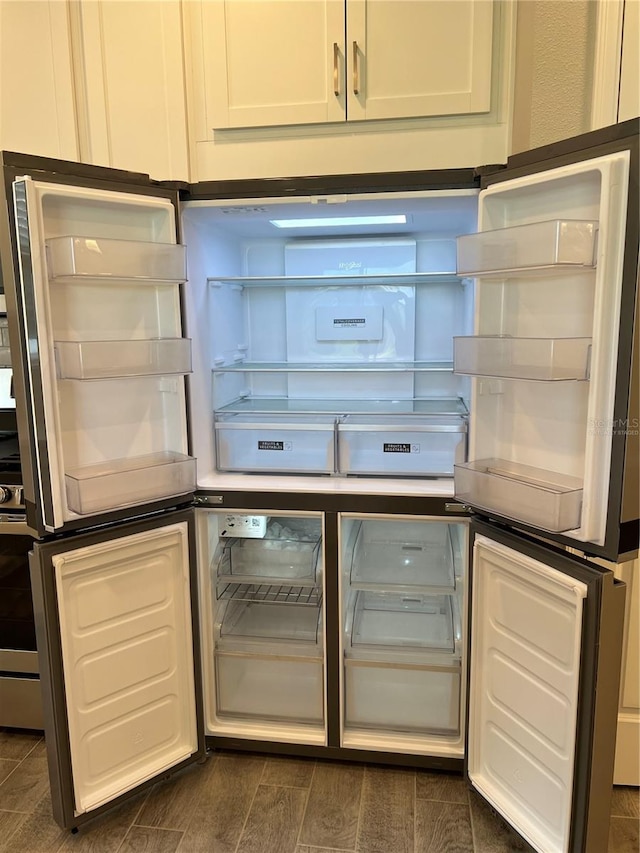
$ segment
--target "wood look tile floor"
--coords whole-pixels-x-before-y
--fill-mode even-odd
[[[467,786],[459,775],[228,752],[213,753],[204,765],[191,767],[162,782],[127,803],[82,826],[77,834],[61,830],[52,819],[44,741],[38,733],[0,730],[0,853],[515,853],[526,848]],[[637,788],[614,788],[609,853],[639,853],[640,795]]]

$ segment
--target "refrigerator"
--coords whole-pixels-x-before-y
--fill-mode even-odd
[[[4,152],[5,203],[0,236],[28,522],[38,533],[31,562],[54,817],[71,830],[180,767],[205,759],[206,745],[465,770],[470,783],[535,850],[573,853],[606,849],[625,588],[590,557],[616,558],[638,544],[637,431],[630,401],[637,342],[638,212],[638,122],[634,121],[511,157],[505,167],[183,184],[155,182],[143,175]]]

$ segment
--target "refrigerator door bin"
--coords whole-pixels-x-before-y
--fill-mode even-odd
[[[350,571],[350,583],[353,588],[376,590],[393,588],[398,591],[452,592],[455,588],[454,566],[450,528],[446,523],[404,522],[365,520],[360,522],[354,545]]]
[[[346,658],[345,663],[345,728],[364,728],[391,731],[443,734],[456,733],[459,729],[460,682],[460,670],[456,667],[424,666],[394,662],[384,663]]]
[[[181,495],[194,490],[196,481],[196,459],[175,452],[165,451],[142,456],[107,461],[68,471],[65,476],[68,506],[72,511],[82,515],[105,511],[120,506],[129,506],[163,498]]]
[[[523,338],[503,336],[454,337],[454,371],[459,374],[529,380],[554,381],[572,380],[577,381],[589,379],[589,368],[591,348],[591,338]]]
[[[388,417],[366,416],[348,416],[338,424],[338,470],[345,474],[429,476],[452,476],[455,459],[465,457],[466,422],[460,418],[397,416]]]
[[[216,651],[215,656],[216,694],[216,713],[222,717],[268,719],[322,725],[324,717],[324,684],[322,660],[298,657],[255,655],[236,652]]]
[[[191,340],[184,338],[172,339],[87,341],[56,341],[54,345],[58,375],[60,379],[82,380],[120,378],[131,376],[173,375],[191,373]]]
[[[375,646],[390,649],[430,649],[453,654],[455,647],[451,596],[439,596],[402,593],[379,593],[359,591],[356,596],[353,612],[353,626],[347,625],[346,631],[352,647]]]
[[[581,481],[577,478],[499,459],[484,459],[455,466],[455,494],[458,499],[482,509],[495,512],[502,516],[527,523],[546,531],[559,532],[575,529],[580,526],[583,494]]]
[[[253,601],[240,600],[233,598],[226,603],[218,629],[220,640],[217,644],[217,648],[229,648],[227,641],[232,642],[245,639],[256,642],[261,641],[265,652],[264,643],[279,643],[281,651],[285,646],[304,645],[306,656],[321,656],[322,644],[321,602],[312,606],[292,603],[275,603],[263,600]],[[315,651],[310,646],[315,647]]]
[[[479,276],[522,272],[574,270],[581,268],[593,268],[595,264],[595,253],[598,222],[578,220],[549,220],[458,237],[457,262],[459,275]]]
[[[125,282],[131,279],[143,279],[152,282],[184,282],[186,278],[186,247],[168,243],[134,241],[96,237],[65,236],[46,240],[49,277],[57,283],[66,279],[87,278],[107,278]]]
[[[278,538],[278,533],[286,532],[292,537],[296,535],[296,531],[288,527],[289,518],[282,520],[283,524],[274,519],[270,522],[265,539],[242,538],[225,540],[218,545],[222,550],[217,559],[217,578],[223,581],[235,580],[245,583],[290,583],[313,585],[317,582],[321,549],[321,537],[318,523],[307,524],[308,531],[298,534],[300,538]],[[317,528],[318,532],[314,535],[311,527]]]
[[[335,417],[273,416],[226,415],[216,420],[215,429],[218,471],[244,471],[330,474],[335,472]]]

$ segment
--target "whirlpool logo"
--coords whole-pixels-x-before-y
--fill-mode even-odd
[[[338,262],[338,269],[341,270],[348,271],[357,270],[362,268],[362,262],[352,261],[348,261],[344,262]]]

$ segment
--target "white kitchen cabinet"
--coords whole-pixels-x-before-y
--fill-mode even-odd
[[[100,2],[82,0],[70,7],[74,30],[74,46],[81,159],[88,163],[147,173],[158,179],[188,179],[188,153],[181,14],[181,4],[176,0],[140,2]]]
[[[208,63],[207,95],[214,129],[414,117],[467,115],[490,111],[494,3],[466,0],[454,4],[405,0],[297,0],[285,3],[257,0],[214,0],[201,5]]]
[[[79,154],[77,137],[72,75],[71,39],[67,4],[54,0],[18,0],[0,3],[0,148],[45,156],[76,160]]]

